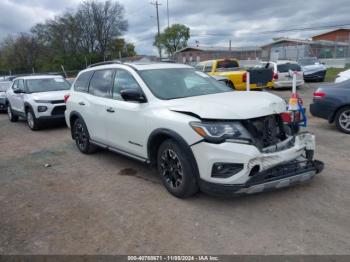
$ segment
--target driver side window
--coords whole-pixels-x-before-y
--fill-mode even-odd
[[[25,91],[24,88],[25,90],[24,85],[24,80],[20,79],[22,80],[18,80],[18,83],[17,88],[23,91],[24,92]]]
[[[18,89],[18,80],[15,80],[12,86],[13,91],[14,90]]]
[[[113,99],[119,100],[123,100],[120,94],[121,90],[130,89],[138,89],[141,93],[141,89],[139,85],[132,75],[127,71],[126,70],[118,69],[115,76],[113,91]]]

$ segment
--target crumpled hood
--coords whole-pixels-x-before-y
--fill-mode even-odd
[[[312,65],[302,66],[302,70],[305,76],[306,75],[307,75],[322,71],[326,70],[326,67],[322,64],[314,64],[316,65]]]
[[[278,114],[286,111],[286,104],[284,100],[277,96],[266,92],[253,92],[255,91],[245,92],[234,91],[232,92],[228,92],[209,95],[199,96],[172,100],[168,101],[168,108],[173,111],[195,114],[204,119],[225,119],[229,120],[242,119],[249,119],[274,114]]]
[[[71,91],[69,90],[64,90],[60,91],[56,91],[44,92],[33,93],[31,94],[34,100],[46,100],[50,101],[55,100],[64,100],[64,95],[68,94]]]

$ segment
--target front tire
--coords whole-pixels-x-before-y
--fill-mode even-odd
[[[79,151],[85,154],[90,154],[94,153],[97,149],[98,148],[94,145],[90,143],[90,137],[86,126],[84,122],[84,121],[79,118],[74,121],[73,128],[73,136]]]
[[[348,134],[350,134],[350,107],[348,106],[339,110],[336,115],[335,120],[336,127],[342,132]]]
[[[39,122],[38,124],[38,119],[36,118],[34,113],[32,109],[30,108],[26,110],[26,116],[27,124],[31,130],[36,131],[40,129]]]
[[[167,190],[173,195],[179,198],[186,198],[191,196],[195,194],[198,190],[197,179],[196,181],[195,172],[189,158],[186,154],[185,150],[182,149],[180,145],[171,139],[168,139],[161,144],[158,150],[157,161],[158,171],[162,181]]]
[[[18,117],[18,116],[14,114],[12,108],[10,104],[8,104],[7,109],[8,117],[11,123],[12,122],[17,122],[19,118]]]

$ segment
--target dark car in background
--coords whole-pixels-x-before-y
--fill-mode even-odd
[[[345,133],[350,134],[350,79],[340,83],[326,85],[318,88],[314,93],[313,98],[313,102],[310,106],[310,111],[313,116],[322,118],[327,119],[329,123],[335,123],[336,127],[341,131]]]
[[[325,65],[318,60],[318,59],[314,57],[311,57],[307,58],[302,58],[298,60],[298,62],[301,66],[303,71],[304,79],[306,81],[316,81],[323,82],[325,78],[327,69]]]
[[[7,100],[6,93],[7,89],[11,86],[12,82],[10,81],[0,81],[0,111],[7,111]]]

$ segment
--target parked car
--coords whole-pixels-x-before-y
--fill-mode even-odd
[[[335,83],[340,83],[349,79],[350,79],[350,69],[343,71],[338,74],[335,80]]]
[[[247,72],[251,73],[250,74],[250,89],[261,89],[272,86],[272,71],[269,69],[258,68],[244,69],[240,68],[238,60],[234,59],[218,59],[216,60],[204,61],[197,64],[195,67],[198,70],[207,73],[212,76],[223,77],[227,77],[231,81],[230,86],[237,90],[246,90]]]
[[[7,89],[11,86],[12,82],[10,81],[0,81],[0,111],[7,111],[7,102],[6,93]]]
[[[200,190],[217,194],[250,194],[287,186],[310,179],[322,170],[323,164],[313,158],[315,136],[310,133],[291,134],[282,120],[286,107],[284,100],[267,92],[238,92],[220,83],[211,77],[187,65],[166,63],[144,64],[123,64],[110,62],[103,65],[92,66],[80,72],[70,91],[70,95],[67,99],[65,115],[67,124],[71,129],[71,134],[79,150],[84,154],[94,153],[98,146],[156,166],[166,189],[176,197],[188,197]]]
[[[20,116],[26,118],[28,126],[33,130],[38,130],[47,122],[53,120],[64,120],[64,112],[66,108],[64,101],[64,96],[70,88],[71,85],[61,76],[43,75],[37,76],[25,76],[16,78],[11,86],[6,93],[8,101],[8,117],[11,122],[16,122]]]
[[[325,65],[320,62],[316,57],[311,57],[309,58],[303,58],[298,60],[298,63],[301,65],[305,81],[318,81],[323,82],[325,78],[327,69]]]
[[[291,72],[296,72],[297,74],[297,82],[296,84],[298,88],[304,84],[303,74],[302,70],[300,66],[297,62],[289,61],[284,61],[280,60],[280,61],[273,62],[275,61],[261,62],[260,67],[267,68],[271,68],[273,71],[273,76],[274,82],[272,87],[277,89],[279,88],[283,88],[292,87],[292,84],[293,76]]]
[[[345,133],[350,134],[350,79],[340,83],[333,84],[329,84],[325,86],[319,87],[314,93],[313,98],[313,102],[310,106],[310,111],[313,116],[322,118],[327,119],[329,123],[335,123],[336,127],[341,131]]]

